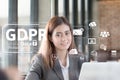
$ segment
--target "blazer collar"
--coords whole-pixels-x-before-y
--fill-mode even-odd
[[[69,53],[69,80],[77,80],[77,78],[75,74],[75,69],[74,71],[75,67],[76,66],[78,65],[74,65],[75,61],[74,62],[72,55],[71,57]]]
[[[72,57],[72,55],[71,57],[69,53],[68,55],[69,59],[69,80],[77,80],[77,77],[75,77],[74,67],[75,68],[74,62],[75,62]],[[53,69],[58,77],[61,79],[59,80],[64,80],[61,68],[60,64],[58,59],[55,60],[55,64],[53,68]],[[77,66],[77,65],[76,64],[76,66]]]
[[[60,64],[58,59],[55,60],[55,64],[53,68],[53,69],[58,77],[61,79],[59,80],[64,80],[61,68]]]

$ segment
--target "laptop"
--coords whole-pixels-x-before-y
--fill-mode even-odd
[[[79,78],[79,80],[120,80],[120,63],[118,62],[87,62],[83,63],[80,73]]]

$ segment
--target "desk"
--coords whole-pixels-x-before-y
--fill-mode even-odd
[[[120,80],[120,63],[118,62],[86,62],[84,63],[83,63],[80,73],[79,80]]]

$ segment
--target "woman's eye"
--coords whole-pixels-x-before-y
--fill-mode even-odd
[[[67,36],[69,33],[66,33]]]
[[[60,34],[56,34],[56,36],[60,37],[61,35]]]
[[[55,35],[59,37],[61,35]]]
[[[64,33],[67,35],[68,35],[71,33],[69,32]]]

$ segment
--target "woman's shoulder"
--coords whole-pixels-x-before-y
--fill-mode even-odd
[[[69,55],[72,57],[76,57],[80,58],[81,54],[80,56],[81,53],[78,53],[77,49],[72,49],[69,51]]]
[[[42,60],[42,55],[40,54],[36,54],[32,57],[31,62],[31,63],[35,62],[38,61],[36,62],[41,62]]]
[[[77,49],[73,49],[69,51],[69,55],[72,59],[77,60],[81,62],[85,62],[85,58],[84,54],[80,52],[78,53]]]
[[[78,54],[69,54],[69,57],[73,59],[78,59],[79,60],[80,59],[80,55]]]

